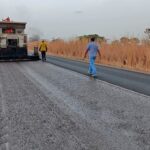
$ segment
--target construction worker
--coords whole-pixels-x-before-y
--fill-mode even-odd
[[[88,45],[84,55],[84,59],[85,59],[88,52],[89,57],[89,72],[88,70],[89,75],[95,78],[96,76],[96,69],[95,62],[97,54],[98,53],[100,57],[101,57],[101,56],[98,44],[95,42],[95,38],[93,37],[92,36],[91,41]]]
[[[39,48],[40,53],[41,52],[42,61],[46,61],[46,54],[48,47],[47,49],[47,45],[45,41],[43,40],[40,45]]]

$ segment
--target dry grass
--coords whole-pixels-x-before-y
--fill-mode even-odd
[[[129,69],[146,72],[150,72],[150,44],[148,43],[142,42],[139,44],[134,41],[126,42],[115,41],[110,44],[103,42],[104,43],[100,43],[101,47],[101,52],[102,56],[101,59],[97,58],[97,63],[99,63],[112,66],[120,67],[124,68]],[[50,55],[54,55],[64,57],[76,59],[82,59],[87,44],[88,42],[87,38],[82,40],[74,40],[66,42],[62,40],[57,40],[49,42],[47,42],[48,44],[48,52]],[[33,49],[34,46],[38,46],[38,42],[31,42],[33,43],[29,43],[29,49]]]

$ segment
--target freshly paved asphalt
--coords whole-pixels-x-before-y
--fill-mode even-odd
[[[129,71],[121,69],[119,69],[97,65],[97,79],[105,81],[115,85],[120,86],[127,89],[140,93],[146,95],[150,96],[150,75],[136,72]],[[52,56],[48,56],[47,58],[47,62],[73,71],[87,75],[88,65],[88,64],[84,62],[61,58]]]

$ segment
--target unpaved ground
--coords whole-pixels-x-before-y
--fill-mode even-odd
[[[94,81],[83,75],[60,68],[47,63],[37,62],[23,62],[21,63],[1,63],[0,66],[0,150],[8,149],[15,150],[128,150],[150,150],[150,97],[143,96],[139,94],[126,90],[117,87],[100,81]]]

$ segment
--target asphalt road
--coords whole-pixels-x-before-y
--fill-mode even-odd
[[[117,85],[130,90],[143,94],[150,96],[150,75],[146,74],[129,71],[121,69],[119,69],[97,65],[97,73],[98,79],[108,82],[112,84]],[[74,71],[87,75],[88,65],[88,64],[83,62],[66,59],[57,57],[49,56],[48,55],[47,60],[48,62],[55,65],[68,69]]]
[[[81,74],[48,63],[38,62],[28,62],[6,63],[0,63],[0,150],[150,150],[150,97],[121,88],[99,80],[92,80]]]

